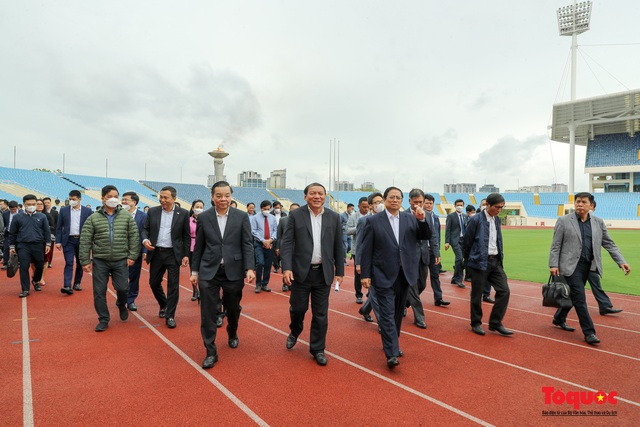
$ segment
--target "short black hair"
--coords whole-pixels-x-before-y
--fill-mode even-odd
[[[277,206],[282,206],[281,202],[280,202],[276,200],[276,201],[273,202],[273,206],[274,210]]]
[[[389,187],[384,191],[383,198],[386,199],[390,191],[395,190],[399,191],[401,195],[401,198],[403,198],[403,195],[402,190],[394,186],[390,186],[392,187]]]
[[[299,208],[300,206],[299,204],[294,202],[295,203],[291,203],[290,205],[290,209],[291,211],[291,207],[296,206]]]
[[[454,207],[455,206],[459,203],[462,203],[464,206],[464,200],[462,199],[456,199],[454,203]]]
[[[597,204],[596,203],[595,197],[591,203],[592,204],[594,209],[595,209]]]
[[[466,212],[471,212],[476,211],[476,208],[472,205],[470,204],[466,206]]]
[[[352,203],[348,203],[347,208],[348,209],[350,207],[354,207],[354,204]]]
[[[106,196],[108,193],[114,190],[119,193],[119,192],[115,186],[113,185],[107,185],[103,187],[101,191],[102,197]]]
[[[576,200],[579,198],[588,198],[590,204],[594,203],[594,197],[591,193],[587,192],[580,192],[576,194],[575,195],[574,200]]]
[[[326,189],[322,184],[315,182],[313,182],[305,187],[304,192],[305,197],[308,193],[308,192],[311,187],[318,186],[323,188],[325,195],[326,193]]]
[[[433,195],[426,193],[425,194],[425,200],[429,200],[433,202],[435,202],[435,199]]]
[[[368,197],[361,197],[358,202],[358,205],[362,204],[364,202],[368,202]]]
[[[43,198],[42,199],[43,203],[45,200],[49,200],[51,203],[52,199],[48,196],[47,196]]]
[[[418,197],[422,197],[424,200],[424,193],[421,189],[415,188],[409,192],[409,199],[412,199]]]
[[[10,208],[14,208],[18,207],[18,202],[14,200],[8,202],[8,207]]]
[[[170,186],[165,186],[161,188],[160,192],[165,191],[169,191],[171,195],[172,198],[176,198],[177,196],[177,191],[174,187]]]
[[[129,196],[132,200],[136,202],[136,206],[138,204],[140,199],[136,192],[131,191],[129,192],[125,192],[122,196],[122,197]]]
[[[487,205],[492,206],[496,205],[496,204],[505,202],[504,198],[501,194],[497,193],[492,193],[487,196],[486,202],[487,200]]]
[[[69,197],[76,197],[81,200],[82,194],[79,190],[74,190],[76,189],[69,191]]]
[[[229,187],[232,194],[233,194],[233,190],[231,186],[228,182],[224,181],[217,181],[219,182],[214,183],[211,189],[211,194],[213,195],[215,191],[216,188],[223,187]]]
[[[260,207],[261,209],[265,207],[271,207],[271,202],[268,200],[264,200],[260,203]]]
[[[37,202],[38,198],[35,195],[31,194],[25,194],[27,195],[23,196],[23,203],[29,200],[36,200]]]
[[[6,199],[0,199],[0,202],[4,202],[7,206],[9,202],[7,199]]]
[[[251,205],[253,205],[255,208],[255,204],[254,202],[250,202],[246,204],[247,208]]]
[[[236,200],[232,200],[230,203],[230,207],[231,206],[237,207],[237,202]]]
[[[367,198],[368,204],[373,204],[373,199],[379,196],[379,197],[384,198],[382,194],[379,192],[372,192]]]

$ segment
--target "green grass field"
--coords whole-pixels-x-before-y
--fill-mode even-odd
[[[504,264],[505,272],[509,278],[539,283],[546,283],[549,277],[548,258],[553,233],[553,229],[528,229],[503,229],[505,259]],[[633,271],[626,277],[621,269],[614,263],[606,250],[602,252],[603,268],[602,286],[605,291],[625,294],[640,295],[640,282],[637,278],[640,273],[640,230],[608,230],[611,236],[618,246]],[[454,257],[452,250],[444,251],[442,246],[441,253],[444,270],[453,271]]]

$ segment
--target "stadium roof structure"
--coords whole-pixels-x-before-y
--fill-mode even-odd
[[[631,137],[640,130],[640,89],[608,95],[554,104],[551,129],[551,139],[558,142],[570,143],[570,127],[575,125],[575,144],[586,146],[587,141],[599,135],[628,133]]]

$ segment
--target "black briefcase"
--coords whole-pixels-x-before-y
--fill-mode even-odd
[[[11,278],[15,276],[19,269],[19,263],[17,254],[13,253],[15,254],[10,255],[9,259],[7,263],[7,277]]]
[[[543,284],[542,290],[543,300],[542,305],[546,307],[566,308],[570,308],[573,306],[570,294],[570,288],[562,276],[550,276],[547,284]]]

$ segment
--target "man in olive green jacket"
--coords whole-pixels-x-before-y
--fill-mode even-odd
[[[126,307],[128,295],[128,267],[132,265],[139,256],[140,244],[138,228],[131,214],[119,207],[119,192],[115,186],[108,185],[102,188],[102,206],[86,220],[81,232],[79,254],[80,262],[85,272],[92,272],[93,279],[94,306],[99,318],[99,324],[95,327],[96,332],[101,332],[107,329],[110,317],[106,299],[107,285],[110,274],[112,278],[112,284],[117,293],[117,300],[116,305],[119,309],[120,319],[124,321],[128,319],[128,311]]]

